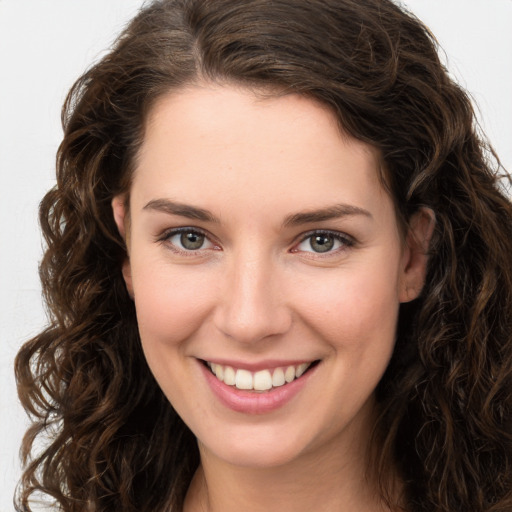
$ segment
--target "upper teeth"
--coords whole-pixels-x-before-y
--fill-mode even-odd
[[[228,385],[244,390],[266,391],[274,387],[278,387],[291,382],[302,375],[312,363],[304,363],[294,366],[280,367],[273,369],[266,369],[254,372],[243,369],[238,369],[228,366],[207,362],[208,365],[214,375],[221,381]]]

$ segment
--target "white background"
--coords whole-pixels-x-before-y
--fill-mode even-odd
[[[19,476],[18,448],[27,423],[17,399],[13,375],[13,359],[22,342],[37,333],[45,323],[37,267],[41,254],[41,240],[37,223],[37,206],[45,191],[53,185],[55,154],[61,137],[60,122],[60,108],[71,84],[91,63],[102,55],[116,35],[142,4],[141,0],[0,0],[0,512],[13,511],[12,496],[15,483]],[[507,169],[512,170],[512,19],[512,0],[408,0],[405,4],[432,29],[445,51],[447,65],[459,82],[470,91],[478,106],[482,124]]]

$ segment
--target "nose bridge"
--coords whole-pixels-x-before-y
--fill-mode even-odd
[[[280,287],[280,273],[271,255],[261,251],[251,251],[247,248],[233,254],[230,259],[222,290],[222,295],[217,312],[217,327],[226,335],[241,342],[254,342],[273,335],[283,334],[289,328],[291,319],[290,314],[287,310]]]

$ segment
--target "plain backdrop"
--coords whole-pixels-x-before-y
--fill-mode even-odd
[[[61,137],[60,109],[67,91],[78,76],[93,62],[101,57],[125,24],[144,3],[140,0],[0,0],[0,512],[13,511],[12,496],[19,474],[18,450],[27,422],[17,398],[13,373],[13,359],[23,341],[38,333],[46,322],[37,272],[42,246],[37,220],[37,206],[45,191],[53,185],[55,154]],[[446,54],[444,59],[451,73],[471,94],[478,106],[480,122],[508,170],[512,169],[512,18],[512,0],[408,0],[403,3],[429,26],[438,39]]]

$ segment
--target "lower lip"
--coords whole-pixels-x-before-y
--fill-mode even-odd
[[[199,363],[210,388],[223,405],[234,411],[247,414],[263,414],[272,412],[282,407],[295,397],[305,385],[316,370],[317,366],[309,370],[299,378],[282,386],[263,392],[258,392],[241,390],[233,386],[229,386],[217,379],[203,363]]]

